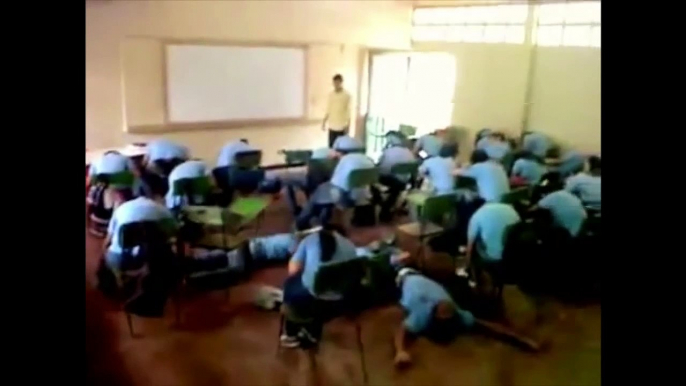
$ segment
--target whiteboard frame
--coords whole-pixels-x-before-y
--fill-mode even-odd
[[[172,131],[203,130],[215,128],[235,128],[255,126],[286,126],[304,123],[308,123],[309,110],[308,101],[309,90],[308,86],[309,70],[308,66],[310,50],[308,44],[297,44],[278,42],[229,41],[223,41],[200,39],[161,39],[163,53],[162,60],[162,76],[164,123],[156,130],[151,127],[147,131]],[[185,46],[249,47],[276,48],[293,48],[302,50],[304,57],[304,70],[303,115],[300,117],[257,119],[227,120],[176,123],[170,121],[168,93],[168,56],[169,46]]]

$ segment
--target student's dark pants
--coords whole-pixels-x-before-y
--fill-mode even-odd
[[[442,234],[434,238],[429,241],[430,246],[434,251],[447,253],[453,256],[457,255],[459,251],[459,247],[467,244],[467,231],[469,222],[473,214],[486,202],[481,198],[478,197],[470,200],[459,198],[456,207],[456,215],[457,221],[454,227],[448,229]]]
[[[379,217],[388,219],[391,215],[392,210],[399,196],[406,188],[406,183],[403,182],[396,177],[391,175],[380,175],[379,179],[379,183],[387,187],[388,188],[386,200],[383,200],[379,191],[379,190],[372,186],[371,190],[374,197],[374,201],[380,204],[381,210]]]
[[[328,148],[332,148],[334,143],[337,138],[345,134],[347,130],[343,130],[337,131],[330,129],[328,131]]]

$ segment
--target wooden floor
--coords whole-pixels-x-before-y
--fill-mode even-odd
[[[129,336],[124,315],[94,289],[94,272],[101,248],[100,241],[86,235],[86,293],[88,380],[92,385],[146,385],[150,386],[199,385],[362,385],[362,379],[352,323],[342,320],[335,320],[326,325],[320,352],[317,358],[317,378],[312,378],[307,356],[298,350],[277,351],[278,314],[259,310],[251,305],[250,300],[256,285],[264,283],[279,286],[285,277],[285,268],[273,268],[256,273],[250,283],[233,288],[227,301],[223,291],[198,295],[183,301],[181,324],[176,326],[171,305],[164,320],[134,318],[134,327],[139,336],[133,338]],[[529,354],[503,343],[478,335],[462,335],[448,347],[437,346],[421,339],[411,347],[415,366],[400,373],[393,368],[392,333],[402,318],[401,309],[392,306],[368,311],[361,316],[362,338],[370,385],[481,385],[485,386],[538,385],[545,386],[600,385],[600,305],[575,307],[551,301],[533,301],[513,287],[505,287],[506,318],[510,325],[545,343],[546,349],[539,354]],[[261,233],[287,232],[291,228],[291,218],[282,199],[270,207]],[[364,244],[392,228],[376,227],[352,232],[351,237],[356,244]]]

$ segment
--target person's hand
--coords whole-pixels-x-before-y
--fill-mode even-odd
[[[408,367],[411,363],[411,358],[409,353],[405,351],[400,351],[396,353],[394,361],[394,365],[398,368],[404,368]]]

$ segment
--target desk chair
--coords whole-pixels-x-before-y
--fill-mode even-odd
[[[319,317],[325,322],[342,314],[354,322],[356,341],[363,379],[362,384],[367,385],[368,377],[361,334],[361,325],[357,316],[363,311],[366,306],[361,295],[366,281],[368,280],[369,262],[368,258],[357,258],[349,260],[322,264],[315,276],[314,283],[315,294],[323,294],[329,292],[334,292],[344,294],[345,299],[335,303],[322,301],[321,306],[316,308],[323,313]],[[283,334],[286,320],[301,324],[306,324],[315,320],[313,316],[298,314],[297,310],[289,307],[284,304],[281,308],[278,338]],[[307,351],[310,358],[311,370],[315,376],[317,371],[315,355],[318,350],[320,341]],[[277,339],[277,353],[279,347]]]
[[[96,175],[93,182],[102,183],[106,185],[124,188],[130,188],[133,186],[135,177],[132,172],[128,171],[124,171],[117,173],[101,173]]]
[[[380,176],[379,183],[374,186],[379,192],[374,194],[384,193],[387,199],[393,199],[387,195],[390,194],[391,185],[395,186],[396,184],[399,190],[395,199],[390,209],[396,208],[397,203],[397,199],[408,187],[408,183],[411,188],[415,185],[416,177],[418,174],[419,162],[414,162],[400,163],[392,166],[390,172],[391,176]],[[408,182],[403,183],[406,179]],[[404,186],[400,189],[401,184]],[[393,177],[394,177],[398,180],[396,181]]]
[[[312,150],[280,150],[278,154],[283,154],[285,158],[285,162],[288,167],[299,166],[307,164],[310,160],[312,155]]]
[[[455,189],[464,189],[477,191],[477,183],[475,179],[471,177],[462,175],[456,175],[455,178]]]
[[[349,193],[356,189],[368,188],[377,183],[379,178],[379,169],[375,167],[371,168],[358,169],[351,172],[348,177],[348,183]],[[352,222],[352,213],[357,205],[355,203],[352,207],[348,207],[339,203],[339,208],[343,209],[343,222],[346,226]]]
[[[152,246],[162,246],[162,251],[167,248],[171,251],[169,240],[176,233],[176,225],[173,219],[167,219],[159,221],[145,221],[126,224],[121,227],[119,236],[124,254],[129,253],[133,253],[134,248],[140,247],[145,245]],[[147,265],[149,269],[151,260],[142,263],[140,267],[132,267],[132,269],[126,269],[120,272],[123,284],[122,288],[128,288],[135,291],[130,298],[125,301],[123,308],[131,337],[134,337],[132,321],[132,314],[129,310],[129,307],[142,293],[139,286],[138,276],[142,274],[141,269]],[[177,276],[178,272],[178,261],[170,261],[168,266],[169,272],[175,282],[172,286],[173,298],[176,304],[176,322],[179,323],[180,319],[180,300],[178,296],[178,283],[175,281],[181,276]],[[150,249],[152,252],[156,249]],[[142,286],[142,278],[140,282]]]
[[[401,225],[397,227],[398,230],[413,237],[418,238],[420,245],[417,252],[419,267],[423,267],[423,262],[425,242],[430,238],[441,234],[451,223],[455,221],[454,215],[456,211],[456,198],[454,193],[449,194],[429,196],[413,198],[408,197],[408,201],[412,200],[415,204],[419,206],[419,221]]]
[[[147,181],[154,194],[165,195],[170,187],[168,185],[168,178],[174,168],[185,161],[185,160],[177,158],[171,159],[162,159],[151,162],[158,173],[150,172],[145,173]]]
[[[521,217],[525,214],[526,210],[531,206],[531,188],[527,186],[514,189],[509,192],[505,194],[501,197],[501,202],[512,205]]]
[[[187,200],[187,205],[198,205],[205,204],[212,191],[212,186],[209,178],[205,176],[193,178],[185,178],[174,181],[173,191],[175,192],[174,196],[180,197]],[[178,210],[178,206],[174,209]]]

